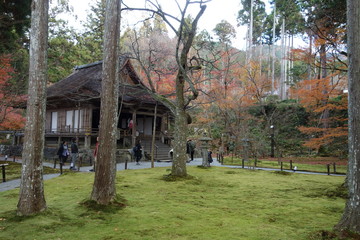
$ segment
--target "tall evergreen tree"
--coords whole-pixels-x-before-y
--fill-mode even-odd
[[[102,50],[103,48],[104,34],[105,12],[106,0],[97,0],[95,5],[91,6],[90,12],[87,17],[87,20],[85,24],[85,31],[79,39],[77,39],[82,50],[82,51],[87,52],[88,57],[90,62],[98,61],[103,58],[103,54]]]
[[[43,154],[44,144],[45,122],[46,98],[47,66],[48,26],[48,14],[49,4],[48,0],[33,0],[32,7],[30,41],[30,54],[29,83],[27,109],[25,132],[24,147],[22,157],[22,173],[19,198],[17,211],[19,215],[31,215],[42,211],[46,209],[46,203],[44,194],[43,177]]]
[[[357,0],[347,0],[347,7],[348,44],[349,58],[348,84],[349,90],[349,105],[348,109],[349,113],[349,156],[347,176],[347,184],[349,191],[349,195],[342,218],[336,227],[341,230],[349,230],[360,234],[360,171],[359,167],[360,161],[360,145],[358,144],[360,140],[360,122],[359,115],[360,103],[359,99],[360,91],[360,78],[359,74],[360,70],[360,48],[359,44],[360,38],[360,2]]]
[[[116,176],[116,152],[117,130],[118,115],[119,83],[119,55],[120,25],[120,1],[107,0],[106,5],[106,10],[104,30],[103,67],[100,117],[99,144],[100,142],[97,158],[95,177],[91,199],[96,201],[99,204],[106,205],[115,200],[116,192],[115,184]]]
[[[266,14],[264,1],[260,0],[253,0],[253,30],[251,42],[254,44],[262,42],[261,35],[262,37],[264,23],[267,16]],[[243,8],[238,13],[237,22],[238,20],[239,25],[241,25],[250,24],[251,18],[251,0],[241,0],[241,1]]]
[[[7,0],[1,2],[0,7],[0,53],[8,53],[22,46],[23,44],[29,42],[26,34],[30,26],[31,4],[32,0],[23,0],[20,5],[18,0]]]
[[[274,0],[272,4],[276,4],[276,8],[277,14],[279,17],[279,23],[281,24],[282,20],[285,19],[285,24],[286,33],[292,36],[293,36],[304,31],[304,18],[302,13],[301,12],[301,6],[298,2],[297,0]]]
[[[28,58],[29,38],[28,34],[30,26],[31,4],[31,0],[23,0],[20,5],[18,0],[8,0],[0,2],[0,54],[10,54],[11,64],[17,74],[13,75],[11,83],[12,87],[11,91],[20,94],[25,94],[29,68],[28,63]]]
[[[236,32],[234,27],[228,22],[226,20],[222,20],[221,22],[217,24],[215,28],[213,30],[218,37],[220,43],[231,43],[231,39],[235,37],[236,36]]]

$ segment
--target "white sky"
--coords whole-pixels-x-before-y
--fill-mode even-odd
[[[237,33],[235,39],[232,39],[232,45],[241,50],[246,50],[246,43],[245,39],[246,35],[246,26],[237,27],[237,23],[236,19],[238,11],[242,9],[240,0],[213,0],[206,4],[207,7],[202,17],[201,17],[198,25],[199,31],[206,29],[209,33],[213,35],[213,30],[217,24],[224,20],[228,21],[235,29]],[[69,0],[70,5],[72,5],[74,9],[74,13],[78,16],[78,20],[69,20],[70,24],[77,28],[81,28],[81,22],[86,20],[87,12],[90,10],[89,5],[95,4],[96,0]],[[133,24],[144,18],[144,13],[136,13],[134,11],[122,14],[122,25],[129,24],[130,28],[134,26]],[[172,14],[173,15],[178,15],[178,11],[174,0],[156,0],[161,4],[164,11]],[[145,0],[122,0],[130,6],[128,7],[144,7]],[[187,11],[194,17],[199,9],[198,4],[193,4]],[[295,38],[295,46],[300,46],[304,44],[300,38]],[[268,4],[269,0],[264,1],[267,5],[267,10],[270,11],[272,7]],[[177,0],[180,4],[184,3],[184,0]],[[170,28],[168,27],[170,37],[172,33]]]
[[[246,27],[237,27],[236,20],[237,12],[242,8],[240,4],[240,0],[213,0],[206,4],[207,8],[204,13],[199,22],[198,26],[199,30],[205,29],[211,34],[213,34],[213,29],[215,28],[216,24],[221,22],[221,20],[225,20],[232,24],[236,30],[237,34],[236,39],[232,39],[232,44],[236,47],[240,49],[245,49]],[[95,3],[95,0],[69,0],[71,6],[73,6],[75,14],[79,15],[77,21],[68,21],[78,28],[81,27],[81,21],[86,20],[86,15],[90,5]],[[157,0],[162,6],[165,12],[171,12],[175,15],[177,11],[176,5],[172,4],[175,1],[171,0]],[[123,14],[122,19],[122,24],[129,22],[133,23],[139,21],[142,15],[132,12],[127,14]],[[144,6],[144,0],[124,0],[125,3],[131,4],[131,6],[137,5],[138,6]],[[189,13],[194,16],[199,7],[195,4],[189,9]],[[185,1],[179,0],[180,4]],[[168,27],[169,34],[171,30]]]

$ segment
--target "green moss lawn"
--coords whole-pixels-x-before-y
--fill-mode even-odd
[[[249,239],[270,240],[287,239],[291,240],[318,239],[333,228],[341,216],[345,204],[344,193],[340,188],[345,177],[307,175],[301,174],[284,174],[272,172],[214,167],[207,169],[196,167],[188,167],[189,179],[179,181],[165,181],[163,176],[170,172],[165,168],[118,171],[117,176],[117,191],[121,205],[102,208],[83,203],[90,197],[94,175],[93,173],[66,173],[56,178],[45,181],[45,190],[48,210],[33,217],[17,217],[15,213],[18,199],[18,189],[0,193],[0,240],[18,239],[56,240],[83,239],[122,239],[126,240],[145,239],[196,239],[200,240],[213,239]]]

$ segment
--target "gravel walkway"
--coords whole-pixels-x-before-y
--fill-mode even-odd
[[[0,183],[0,192],[1,192],[16,188],[19,188],[20,184],[20,178],[15,180],[11,180],[6,182]],[[151,168],[151,162],[140,162],[140,165],[137,165],[136,162],[128,162],[127,165],[127,169],[140,169]],[[221,165],[214,157],[214,162],[210,165],[215,166],[233,168],[242,168],[242,166]],[[202,164],[202,158],[195,158],[194,160],[186,164],[188,165],[197,166]],[[154,165],[156,167],[171,167],[171,162],[155,162]],[[43,176],[44,180],[50,179],[58,176],[61,174],[48,174]],[[296,171],[296,173],[308,174],[327,175],[327,173],[320,173],[310,172]],[[125,163],[117,163],[117,171],[125,170]],[[276,171],[280,171],[280,169],[262,168],[257,167],[256,170]],[[88,172],[93,167],[88,166],[82,167],[80,169],[81,172]],[[43,164],[44,166],[53,167],[53,163],[44,162]],[[333,176],[345,176],[340,174],[330,174]],[[68,169],[70,164],[67,164],[63,169]],[[294,171],[288,170],[283,170],[288,172],[292,172]],[[59,168],[59,164],[57,164],[56,168]],[[16,162],[21,162],[20,160],[16,160]],[[245,168],[249,168],[246,165]]]

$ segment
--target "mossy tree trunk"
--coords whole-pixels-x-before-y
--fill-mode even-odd
[[[181,72],[179,72],[176,81],[176,97],[175,116],[174,149],[174,153],[172,165],[172,170],[171,174],[174,176],[183,177],[187,176],[186,163],[188,157],[186,153],[187,131],[187,114],[185,108],[184,85],[185,87],[184,77]]]
[[[119,84],[119,61],[118,50],[120,35],[120,1],[107,0],[106,5],[106,9],[104,35],[104,44],[102,86],[101,99],[100,119],[99,140],[99,146],[97,158],[95,177],[91,198],[99,204],[105,205],[109,204],[115,200],[116,194],[115,182],[116,176],[116,153],[117,131],[118,116]]]
[[[342,218],[336,227],[338,230],[349,230],[360,234],[360,143],[360,74],[360,44],[359,46],[360,38],[360,2],[357,0],[347,0],[347,18],[348,40],[348,56],[349,60],[348,79],[349,101],[348,112],[349,110],[349,156],[347,178],[347,183],[349,190],[349,196]]]
[[[31,6],[32,10],[31,19],[30,45],[29,83],[25,132],[24,147],[22,157],[22,174],[20,188],[19,201],[17,207],[17,214],[22,216],[31,215],[42,211],[46,209],[46,203],[44,194],[43,177],[43,168],[42,164],[43,160],[44,138],[45,117],[46,105],[47,60],[48,34],[48,14],[49,4],[48,0],[33,0]]]
[[[189,66],[188,60],[188,56],[196,34],[197,25],[200,18],[206,9],[206,5],[201,5],[199,12],[191,24],[186,23],[184,15],[182,16],[181,23],[177,32],[178,40],[176,51],[176,56],[179,69],[176,78],[176,90],[175,113],[174,154],[171,174],[174,176],[183,177],[187,175],[186,166],[186,162],[188,157],[186,153],[186,148],[188,129],[189,117],[186,111],[186,109],[191,100],[195,100],[198,96],[198,92],[194,85],[190,76],[189,75],[193,69],[194,66]],[[185,94],[185,83],[191,89],[190,94]]]

